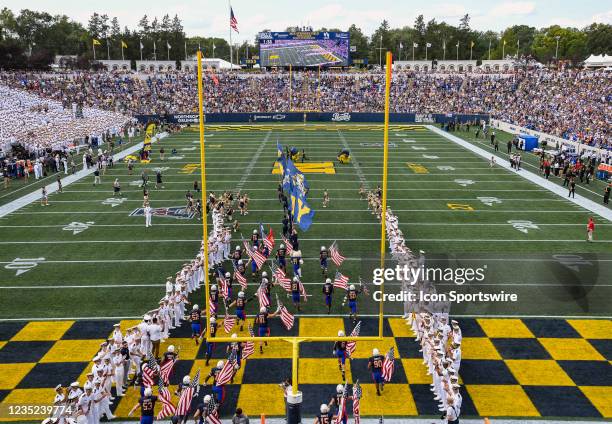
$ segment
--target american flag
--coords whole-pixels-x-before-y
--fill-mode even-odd
[[[217,311],[217,307],[213,302],[209,301],[209,305],[210,313],[211,315],[215,315]]]
[[[290,278],[286,277],[286,276],[285,272],[279,267],[275,265],[277,264],[272,263],[271,265],[271,269],[276,280],[282,288],[286,290],[286,291],[290,291],[291,289],[290,285],[291,281]]]
[[[211,77],[215,85],[219,85],[219,81],[218,78],[215,73],[213,68],[212,67],[208,67],[209,72],[210,70],[211,76]]]
[[[238,23],[233,11],[233,9],[230,5],[230,27],[235,31],[238,33],[239,33],[238,27]]]
[[[220,286],[220,293],[223,298],[228,298],[229,294],[229,287],[227,279],[224,277],[223,273],[219,268],[218,271],[217,269]]]
[[[221,424],[221,422],[219,418],[218,411],[217,402],[216,404],[215,396],[211,396],[211,398],[208,404],[206,411],[206,421],[210,424]]]
[[[224,364],[221,370],[217,373],[216,380],[216,385],[221,386],[227,384],[231,379],[234,373],[234,366],[236,362],[236,352],[233,348],[227,360]]]
[[[244,249],[245,247],[245,253],[250,257],[248,258],[252,258],[252,249],[249,243],[245,240],[243,242]]]
[[[335,277],[334,279],[333,286],[339,288],[346,290],[348,290],[348,286],[349,278],[338,271],[336,271]]]
[[[160,367],[160,380],[162,380],[164,384],[168,385],[169,383],[170,376],[176,362],[176,358],[163,362]]]
[[[362,390],[359,384],[359,379],[354,384],[352,388],[353,392],[353,412],[354,424],[360,424],[360,400],[362,396]]]
[[[152,387],[155,383],[155,379],[157,376],[159,368],[156,359],[155,359],[151,350],[149,350],[148,357],[148,362],[143,365],[142,370],[142,376],[143,382],[146,387]]]
[[[243,291],[247,289],[247,281],[246,277],[239,272],[234,262],[232,260],[232,264],[234,269],[234,277],[236,280],[240,285]]]
[[[164,384],[164,383],[160,378],[158,386],[158,396],[163,405],[161,411],[157,414],[157,419],[160,420],[167,417],[172,416],[176,413],[176,408],[173,404],[171,400],[171,393]]]
[[[361,289],[364,295],[369,295],[369,290],[366,284],[362,281],[361,277],[359,277],[359,281],[360,283]]]
[[[240,285],[243,291],[247,289],[247,280],[245,276],[240,273],[241,272],[236,271],[234,274],[234,276],[237,281]]]
[[[251,256],[257,265],[258,269],[262,269],[261,268],[266,261],[267,259],[265,255],[261,253],[256,249],[254,249]]]
[[[289,312],[285,306],[281,306],[280,311],[280,317],[283,324],[287,330],[291,330],[294,324],[294,316],[291,314]]]
[[[184,388],[181,394],[177,408],[176,414],[184,416],[188,414],[192,401],[192,399],[196,393],[199,389],[200,370],[198,370],[192,381],[188,387]]]
[[[356,341],[349,341],[346,346],[346,350],[348,354],[349,357],[351,357],[356,348]],[[360,320],[350,334],[351,337],[356,336],[354,337],[359,336],[360,332],[361,322]]]
[[[387,353],[383,362],[382,373],[383,378],[386,382],[390,381],[394,372],[394,349],[395,348],[391,347],[388,353]]]
[[[292,244],[290,243],[288,239],[287,240],[283,234],[281,237],[281,238],[283,242],[285,245],[286,253],[290,256],[293,251]]]
[[[255,343],[251,341],[247,342],[246,342],[242,352],[242,360],[246,359],[254,353],[255,349]],[[254,334],[253,327],[249,324],[248,330],[251,337],[252,337],[256,336]]]
[[[272,251],[275,245],[275,241],[272,228],[270,226],[270,230],[266,237],[263,240],[263,242],[270,252]]]
[[[307,295],[304,284],[300,281],[299,280],[299,285],[301,296],[303,296],[304,300],[304,302],[307,302]]]
[[[256,293],[258,297],[260,308],[262,307],[266,307],[266,308],[270,306],[270,302],[268,298],[264,292],[264,284],[261,284]]]
[[[236,318],[232,316],[231,317],[226,314],[224,321],[224,329],[226,333],[230,333],[235,324],[236,320]]]
[[[343,392],[341,396],[337,415],[336,419],[335,424],[339,424],[343,422],[343,419],[346,415],[346,402],[348,395],[348,385],[346,384],[345,383]]]
[[[330,245],[329,251],[332,261],[337,265],[335,266],[340,266],[343,262],[345,259],[345,257],[341,255],[337,247],[337,246],[336,242],[333,243],[331,247]]]

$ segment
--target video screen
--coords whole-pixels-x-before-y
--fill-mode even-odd
[[[350,42],[348,33],[344,32],[339,33],[331,32],[299,32],[295,33],[279,32],[259,33],[260,51],[260,63],[262,67],[285,66],[301,66],[305,67],[324,66],[348,66]]]

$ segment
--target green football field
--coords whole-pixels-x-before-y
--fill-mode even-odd
[[[585,243],[585,225],[592,213],[500,167],[491,168],[488,162],[421,126],[393,127],[390,133],[388,205],[398,217],[409,247],[416,252],[423,250],[428,261],[463,266],[486,266],[487,279],[479,285],[446,283],[437,286],[438,293],[453,290],[465,293],[505,291],[519,295],[517,304],[466,303],[452,306],[451,312],[457,315],[584,316],[608,316],[612,290],[608,280],[612,248],[612,224],[597,216],[596,243]],[[1,234],[0,251],[1,319],[61,319],[95,317],[136,317],[155,306],[163,294],[163,282],[196,255],[203,234],[200,220],[153,216],[153,228],[144,228],[144,217],[129,215],[142,205],[142,191],[138,186],[142,169],[148,167],[152,182],[156,168],[163,168],[164,186],[156,189],[151,185],[150,201],[153,208],[184,207],[186,193],[200,177],[198,132],[186,130],[155,143],[152,163],[138,166],[130,177],[123,162],[108,170],[100,186],[93,186],[93,176],[83,179],[50,196],[50,206],[44,208],[37,202],[0,219]],[[262,223],[267,230],[272,227],[279,241],[282,208],[276,197],[278,176],[271,173],[276,155],[276,142],[306,150],[307,163],[333,162],[333,173],[308,173],[310,207],[315,210],[314,223],[308,232],[300,232],[300,245],[305,258],[303,281],[310,296],[301,313],[314,316],[325,313],[320,296],[322,278],[318,263],[319,248],[336,240],[342,254],[348,258],[339,270],[357,284],[359,276],[370,282],[369,269],[378,257],[381,225],[358,194],[360,183],[372,189],[382,182],[383,134],[381,125],[220,126],[206,128],[207,185],[209,191],[240,190],[251,197],[249,216],[236,215],[241,225],[232,248]],[[361,296],[359,310],[362,315],[376,314],[379,305],[370,297]],[[352,163],[339,166],[335,156],[346,146],[351,150]],[[401,314],[404,306],[396,301],[384,304],[387,314]],[[123,186],[123,197],[113,200],[112,182],[118,177]],[[340,295],[335,295],[333,314],[348,314]],[[168,152],[176,148],[178,152],[161,163],[158,153],[161,146]],[[321,208],[323,190],[330,192],[331,207]],[[387,286],[386,292],[398,292],[398,286]],[[332,278],[336,268],[331,264],[330,271]],[[194,300],[203,303],[200,293]],[[248,296],[256,290],[252,284]]]

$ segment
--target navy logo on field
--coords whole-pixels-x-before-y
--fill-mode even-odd
[[[168,217],[176,219],[192,219],[195,215],[195,211],[189,211],[184,207],[166,207],[164,208],[152,208],[152,215],[158,217]],[[129,216],[144,216],[144,208],[141,207],[134,210]]]

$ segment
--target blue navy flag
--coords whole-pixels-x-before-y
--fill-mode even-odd
[[[304,231],[308,230],[311,224],[314,217],[314,211],[310,207],[307,201],[305,196],[297,190],[296,190],[294,186],[294,190],[290,193],[291,201],[291,210],[294,220],[300,227]]]

